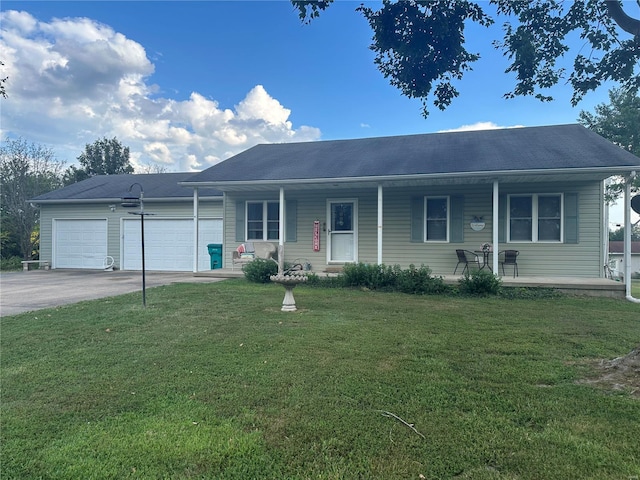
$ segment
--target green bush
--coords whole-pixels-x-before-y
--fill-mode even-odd
[[[408,270],[399,270],[397,278],[397,290],[404,293],[413,294],[442,294],[451,292],[452,287],[445,283],[442,277],[435,277],[431,275],[432,271],[430,268],[424,265],[418,268],[411,264]]]
[[[359,263],[355,264],[346,264],[343,269],[342,277],[345,286],[358,287],[365,287],[374,290],[394,290],[397,283],[397,277],[401,271],[399,266],[390,267],[383,264],[370,264]]]
[[[470,276],[468,271],[459,281],[459,292],[464,295],[481,296],[497,295],[501,290],[502,283],[501,279],[489,271],[481,270],[473,272]]]
[[[4,258],[0,260],[0,271],[15,271],[23,269],[21,262],[23,258],[16,256],[8,258],[4,259]]]
[[[307,287],[308,286],[323,288],[341,288],[345,286],[343,277],[341,275],[335,276],[319,276],[312,272],[306,275],[308,279],[306,283]]]
[[[270,283],[270,276],[278,273],[278,265],[273,260],[257,258],[243,266],[243,271],[246,279],[251,282],[256,283]]]

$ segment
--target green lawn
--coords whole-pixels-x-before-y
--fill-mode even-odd
[[[279,312],[284,290],[278,285],[247,284],[243,279],[210,284],[175,285],[147,290],[147,309],[142,308],[140,293],[3,318],[1,325],[2,426],[0,439],[2,479],[201,479],[419,479],[624,479],[640,476],[640,398],[630,392],[606,390],[577,381],[591,375],[596,361],[624,355],[639,343],[640,305],[618,300],[565,298],[530,300],[481,299],[420,296],[339,289],[295,288],[299,312]]]

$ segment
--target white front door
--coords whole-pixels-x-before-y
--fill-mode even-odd
[[[327,230],[327,263],[336,263],[357,262],[357,200],[353,199],[347,200],[328,200],[327,223],[329,227]]]

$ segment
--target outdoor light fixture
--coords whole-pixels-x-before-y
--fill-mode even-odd
[[[129,214],[138,215],[140,216],[141,224],[141,232],[142,276],[142,290],[143,306],[146,307],[146,296],[145,273],[145,249],[144,226],[144,215],[153,215],[144,211],[144,205],[143,201],[144,197],[144,191],[142,185],[136,182],[131,185],[128,191],[129,195],[124,196],[122,199],[122,206],[125,208],[131,208],[140,207],[140,211],[128,212]],[[139,197],[131,194],[131,193],[134,186],[138,186],[140,191]]]

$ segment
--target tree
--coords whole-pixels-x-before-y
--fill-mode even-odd
[[[625,227],[620,227],[620,228],[609,232],[609,241],[623,241],[624,237]],[[631,241],[640,241],[640,225],[632,225],[631,236]]]
[[[57,188],[61,186],[61,175],[63,164],[56,161],[53,152],[49,148],[28,142],[21,138],[6,140],[0,147],[0,181],[2,188],[0,195],[0,205],[3,235],[3,247],[10,246],[12,241],[18,245],[21,256],[27,260],[31,259],[39,238],[35,234],[40,213],[35,205],[30,204],[28,200]],[[1,255],[5,256],[4,249]]]
[[[68,185],[96,175],[104,175],[133,173],[134,169],[130,162],[129,155],[129,147],[123,147],[121,143],[116,138],[108,139],[106,137],[97,140],[92,144],[86,144],[84,152],[77,159],[82,168],[78,168],[74,166],[70,166],[64,174],[64,184]]]
[[[505,17],[503,40],[492,42],[511,62],[504,73],[516,73],[516,87],[503,95],[507,98],[523,95],[533,95],[541,101],[551,101],[552,97],[542,93],[562,80],[571,84],[574,93],[571,102],[574,107],[587,92],[597,89],[604,81],[613,81],[629,91],[637,91],[640,86],[640,75],[637,70],[640,53],[640,20],[628,17],[617,0],[577,0],[569,3],[559,0],[491,0],[488,4],[495,6],[495,17]],[[487,27],[495,23],[495,19],[483,10],[487,3],[465,0],[384,0],[379,11],[361,4],[356,10],[363,14],[373,31],[373,42],[370,48],[377,54],[374,61],[383,75],[407,97],[421,99],[423,116],[428,116],[427,101],[432,90],[435,97],[432,104],[444,111],[459,94],[452,81],[459,80],[481,56],[465,49],[464,27],[469,21]],[[302,21],[308,23],[331,5],[334,0],[291,0]],[[565,68],[558,65],[558,61],[569,49],[567,40],[576,34],[586,44],[575,56],[572,69],[568,76]]]
[[[619,89],[611,89],[609,93],[610,104],[600,104],[595,107],[595,113],[581,111],[578,120],[581,124],[635,155],[640,156],[640,96],[636,93]],[[608,185],[606,195],[608,202],[613,202],[623,194],[625,187],[624,179],[618,178]],[[640,177],[636,177],[632,185],[632,191],[640,191]]]

